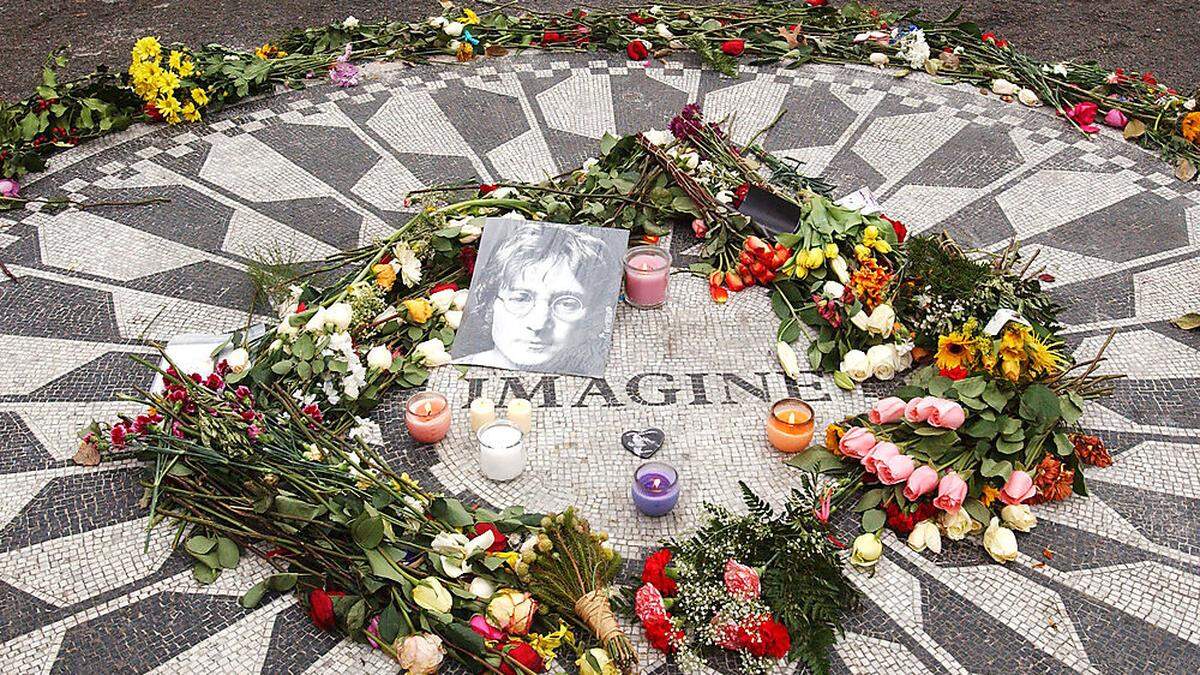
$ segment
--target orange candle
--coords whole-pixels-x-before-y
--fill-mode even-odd
[[[812,441],[814,425],[812,408],[802,400],[793,398],[780,399],[773,404],[766,425],[767,436],[772,446],[783,452],[794,453],[806,449]]]
[[[446,399],[442,394],[434,392],[422,392],[410,398],[406,406],[405,422],[408,430],[413,439],[421,443],[434,443],[444,439],[449,429],[451,420],[450,409]]]

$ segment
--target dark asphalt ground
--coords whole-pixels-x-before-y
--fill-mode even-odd
[[[438,10],[436,0],[348,0],[336,3],[317,0],[280,0],[276,2],[216,0],[5,0],[0,12],[0,98],[11,100],[27,95],[38,82],[45,55],[56,46],[70,43],[74,57],[69,73],[82,73],[103,62],[122,68],[128,61],[129,50],[136,38],[152,33],[166,42],[178,41],[193,44],[216,42],[247,48],[294,27],[304,27],[342,19],[350,13],[363,20],[388,17],[419,18]],[[922,0],[882,0],[881,7],[923,8],[929,16],[942,17],[963,3],[963,17],[998,33],[1033,55],[1048,59],[1097,60],[1108,65],[1153,71],[1160,79],[1186,91],[1200,86],[1200,2],[1194,0]],[[524,4],[541,9],[566,9],[578,3],[549,0],[533,0]],[[633,0],[587,0],[591,6],[622,6]]]

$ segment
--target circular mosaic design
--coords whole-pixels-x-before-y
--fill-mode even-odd
[[[911,230],[944,229],[964,243],[993,249],[1018,236],[1057,279],[1051,286],[1064,305],[1069,349],[1086,357],[1116,330],[1104,372],[1126,372],[1113,397],[1090,407],[1083,423],[1114,448],[1115,465],[1086,471],[1092,496],[1038,507],[1039,527],[1019,539],[1022,557],[1008,566],[993,565],[973,543],[951,546],[940,556],[913,553],[891,535],[876,576],[852,576],[867,598],[832,654],[840,672],[1177,672],[1200,663],[1200,489],[1200,410],[1193,393],[1200,370],[1200,336],[1168,326],[1200,281],[1200,190],[1174,182],[1160,161],[1109,135],[1083,139],[1044,110],[1029,110],[913,75],[905,79],[857,68],[744,69],[739,79],[723,78],[688,61],[645,67],[619,60],[538,53],[461,65],[371,68],[363,86],[345,90],[321,86],[258,100],[190,128],[138,127],[58,156],[29,191],[95,201],[167,196],[173,201],[148,207],[48,213],[33,208],[0,216],[0,257],[20,280],[0,284],[0,599],[0,662],[6,672],[90,672],[98,662],[115,671],[328,672],[389,667],[375,652],[315,629],[290,596],[244,611],[236,598],[266,572],[253,558],[205,588],[194,583],[186,556],[171,553],[169,531],[145,537],[137,465],[74,466],[75,430],[89,420],[129,410],[118,395],[150,379],[129,359],[182,332],[221,332],[244,324],[251,293],[245,263],[265,253],[310,261],[383,235],[405,219],[405,192],[455,179],[534,180],[577,165],[594,151],[602,134],[660,127],[686,102],[701,100],[709,117],[735,114],[734,139],[744,140],[786,108],[787,116],[765,137],[766,148],[838,183],[840,195],[866,184]],[[703,500],[736,505],[738,478],[777,501],[795,475],[765,443],[766,401],[794,392],[814,403],[819,423],[859,410],[892,387],[885,382],[848,394],[811,372],[788,387],[772,355],[775,320],[761,291],[744,292],[720,308],[709,301],[702,282],[678,274],[669,306],[657,312],[620,308],[610,365],[602,381],[442,368],[432,382],[459,406],[480,393],[501,400],[524,394],[536,404],[530,470],[520,481],[495,485],[479,475],[461,407],[453,435],[434,448],[408,442],[394,397],[378,410],[387,456],[427,484],[472,500],[555,508],[574,502],[612,531],[623,551],[636,559],[656,540],[694,524]],[[637,460],[619,447],[621,431],[654,425],[667,431],[661,457],[681,468],[685,494],[673,515],[655,520],[634,514],[627,492]],[[694,239],[682,232],[669,242],[678,266],[688,263]],[[664,665],[642,645],[648,671]]]

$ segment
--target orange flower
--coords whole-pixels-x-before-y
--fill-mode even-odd
[[[835,455],[840,455],[839,446],[840,441],[845,432],[844,428],[835,424],[828,424],[825,433],[825,447]]]
[[[1188,141],[1192,143],[1200,144],[1200,111],[1188,113],[1184,117],[1182,123],[1182,136]]]
[[[375,284],[386,291],[390,291],[395,283],[397,276],[393,267],[389,264],[377,264],[372,267],[372,270],[375,274]]]
[[[1073,445],[1075,453],[1084,463],[1102,468],[1111,466],[1113,461],[1111,456],[1100,437],[1075,433],[1068,435]]]
[[[855,297],[862,301],[870,311],[883,302],[891,277],[873,258],[867,258],[860,261],[860,266],[851,274],[850,285]]]
[[[1034,483],[1037,488],[1037,494],[1027,503],[1032,504],[1064,500],[1072,493],[1074,477],[1074,471],[1064,467],[1063,463],[1051,456],[1047,455],[1038,466]]]
[[[980,496],[980,501],[985,507],[989,507],[1000,494],[1000,490],[986,483],[982,488],[982,492]]]

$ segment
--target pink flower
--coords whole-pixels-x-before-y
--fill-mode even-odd
[[[906,403],[901,399],[897,397],[890,397],[878,400],[868,414],[870,422],[874,424],[888,424],[896,422],[900,420],[904,417],[906,409]]]
[[[827,524],[829,520],[831,512],[831,504],[832,488],[827,488],[822,497],[822,498],[814,509],[813,514],[816,519],[823,524]]]
[[[906,404],[904,412],[904,418],[908,421],[915,424],[925,422],[934,407],[934,405],[938,399],[935,397],[918,397],[912,399]]]
[[[19,181],[14,178],[0,178],[0,197],[11,198],[17,198],[19,193],[20,187]]]
[[[502,640],[505,636],[504,632],[488,623],[485,617],[480,614],[476,614],[470,619],[469,624],[473,631],[488,640]]]
[[[342,55],[338,57],[336,61],[329,71],[330,79],[333,84],[340,87],[349,87],[356,86],[359,82],[360,68],[349,61],[352,50],[351,44],[347,44]]]
[[[724,582],[726,589],[735,600],[747,601],[759,598],[761,591],[760,580],[757,572],[752,568],[737,562],[731,558],[727,560],[724,569]]]
[[[662,596],[657,587],[650,583],[646,583],[635,592],[635,613],[642,622],[651,621],[658,618],[666,618],[667,614]]]
[[[379,621],[379,615],[375,615],[364,630],[367,637],[367,640],[372,649],[379,649],[380,647],[374,638],[379,637],[378,627]]]
[[[691,226],[696,237],[703,239],[706,235],[708,231],[708,227],[704,220],[696,217],[692,222]]]
[[[1030,475],[1024,471],[1016,470],[1011,473],[1006,483],[999,494],[999,499],[1006,504],[1012,505],[1019,504],[1035,496],[1037,490]]]
[[[1108,126],[1119,129],[1124,129],[1129,121],[1127,116],[1119,109],[1113,108],[1106,113],[1103,121]]]
[[[843,455],[857,459],[861,459],[867,456],[867,455],[876,444],[876,439],[870,431],[862,427],[856,427],[849,430],[843,436],[839,443],[839,449]]]
[[[938,487],[938,495],[933,502],[936,507],[948,512],[956,512],[961,506],[963,501],[966,497],[968,489],[966,482],[955,472],[951,471],[941,478]]]
[[[899,454],[899,448],[894,444],[886,441],[876,444],[866,456],[861,459],[861,462],[867,471],[873,474],[878,472],[881,463]]]
[[[898,454],[876,463],[878,477],[884,485],[894,485],[906,481],[914,471],[915,463],[911,457],[903,454]]]
[[[251,424],[247,429],[247,434],[251,440],[257,440],[260,436],[262,432],[260,428],[256,425]]]
[[[125,447],[126,443],[126,436],[127,430],[125,426],[121,424],[115,424],[110,431],[110,441],[113,448],[120,449]]]
[[[929,466],[922,466],[915,469],[908,477],[903,493],[904,497],[911,501],[916,501],[919,497],[932,491],[938,486],[938,475],[936,470]]]
[[[959,428],[965,420],[965,413],[961,406],[956,402],[944,399],[937,399],[926,420],[929,425],[939,428],[953,430]]]
[[[1087,133],[1095,133],[1100,130],[1094,123],[1098,111],[1098,107],[1096,103],[1089,101],[1083,101],[1075,105],[1064,113],[1067,117],[1073,121],[1079,126],[1081,130]]]

